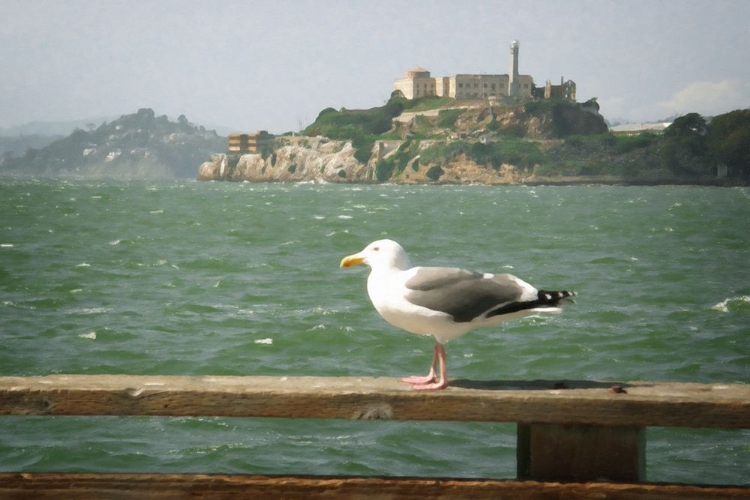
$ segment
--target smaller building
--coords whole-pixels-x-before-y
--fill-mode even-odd
[[[534,97],[546,99],[564,99],[576,102],[576,84],[571,80],[565,81],[561,76],[560,85],[552,85],[551,81],[547,80],[544,88],[535,89]]]
[[[443,93],[443,79],[432,78],[430,72],[422,68],[417,68],[408,71],[405,78],[395,80],[394,85],[394,90],[400,91],[407,99],[413,99],[426,96],[443,95],[448,95]],[[438,84],[440,88],[437,88]]]
[[[266,131],[259,131],[249,134],[243,134],[237,133],[229,135],[228,146],[228,152],[240,153],[259,154],[265,147],[273,144],[274,136]]]

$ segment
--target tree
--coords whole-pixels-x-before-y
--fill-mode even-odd
[[[731,175],[750,179],[750,109],[733,111],[716,117],[709,123],[707,138],[707,148],[712,159],[718,164],[722,164],[727,166]]]
[[[661,151],[662,160],[667,168],[676,175],[696,176],[709,174],[710,164],[706,155],[706,138],[708,127],[705,119],[697,113],[690,113],[676,119],[664,132],[664,139]]]

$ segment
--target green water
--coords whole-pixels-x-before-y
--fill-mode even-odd
[[[474,270],[512,272],[539,287],[578,290],[578,302],[556,317],[529,317],[471,333],[448,345],[449,377],[476,380],[642,380],[747,383],[750,379],[750,189],[679,187],[548,187],[280,185],[182,182],[136,183],[69,181],[0,181],[0,375],[42,375],[55,373],[116,374],[396,376],[426,373],[432,354],[432,340],[396,331],[377,316],[365,296],[366,268],[338,269],[339,259],[384,236],[400,241],[418,265],[460,265]],[[126,471],[399,475],[515,478],[515,426],[465,423],[309,421],[203,418],[0,418],[0,471]],[[750,431],[648,429],[648,480],[740,484],[750,483]]]

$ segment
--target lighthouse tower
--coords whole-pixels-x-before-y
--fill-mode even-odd
[[[519,95],[520,86],[518,80],[519,73],[518,72],[518,64],[519,44],[517,40],[513,40],[510,45],[510,52],[511,56],[510,61],[509,82],[508,95],[512,97]]]

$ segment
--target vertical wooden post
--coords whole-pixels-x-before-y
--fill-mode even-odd
[[[640,427],[540,424],[517,424],[517,474],[519,479],[526,480],[553,481],[602,481],[641,482],[645,481],[645,429]]]

